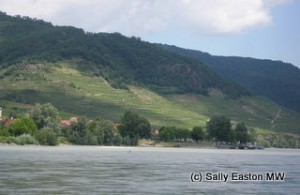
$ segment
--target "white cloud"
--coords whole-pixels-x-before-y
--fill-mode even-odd
[[[274,6],[290,2],[290,0],[85,0],[87,1],[79,0],[0,0],[0,10],[7,12],[7,14],[29,16],[46,20],[58,25],[71,25],[83,28],[88,31],[97,32],[103,31],[108,32],[120,32],[127,35],[136,35],[140,36],[147,33],[178,29],[197,34],[214,34],[235,33],[255,27],[268,25],[273,21],[269,11]]]
[[[271,19],[260,0],[253,0],[249,1],[241,0],[229,0],[225,1],[219,0],[221,1],[211,1],[204,3],[204,1],[198,1],[192,2],[185,7],[184,15],[183,21],[187,23],[189,27],[195,31],[195,33],[199,32],[212,33],[227,33],[238,32],[242,30],[256,26],[263,25],[270,23]]]

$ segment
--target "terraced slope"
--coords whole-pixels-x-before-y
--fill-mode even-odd
[[[119,89],[112,88],[102,77],[97,77],[77,70],[73,61],[65,61],[53,64],[46,63],[40,64],[27,64],[20,66],[12,66],[0,71],[1,80],[0,81],[1,92],[0,97],[0,104],[4,109],[4,114],[8,115],[10,112],[23,113],[35,103],[45,103],[50,102],[61,111],[63,117],[75,116],[100,117],[113,120],[117,122],[125,110],[134,110],[149,119],[153,126],[178,126],[188,128],[195,126],[204,126],[206,121],[210,116],[215,115],[223,114],[238,122],[243,121],[252,127],[265,130],[290,132],[299,133],[300,121],[300,114],[286,109],[265,98],[255,97],[242,97],[238,99],[229,99],[220,90],[214,89],[210,89],[209,96],[189,94],[160,95],[146,88],[135,86],[129,86],[129,90]]]

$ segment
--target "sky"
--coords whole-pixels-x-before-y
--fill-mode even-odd
[[[300,68],[300,0],[0,0],[0,10],[10,15],[18,15],[41,19],[50,22],[55,25],[66,25],[81,28],[88,32],[119,32],[127,36],[134,36],[139,37],[144,41],[174,45],[185,48],[203,51],[215,55],[252,57],[257,58],[279,60],[291,63]]]

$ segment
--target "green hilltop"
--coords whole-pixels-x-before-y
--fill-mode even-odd
[[[248,90],[235,83],[220,76],[209,67],[197,61],[165,50],[154,44],[147,43],[135,37],[128,38],[117,33],[88,33],[76,28],[55,26],[46,22],[25,17],[13,17],[0,13],[0,104],[6,117],[11,113],[24,114],[34,103],[51,103],[60,110],[63,117],[77,116],[100,117],[118,122],[125,110],[133,110],[149,119],[152,125],[157,127],[166,126],[175,126],[189,128],[196,126],[204,126],[209,117],[216,115],[225,115],[236,122],[242,122],[265,133],[272,132],[286,132],[299,133],[300,120],[300,114],[283,107],[264,97],[253,96]]]
[[[25,63],[44,61],[51,62],[57,62],[68,59],[78,59],[77,68],[81,70],[94,75],[103,77],[115,88],[126,88],[128,84],[132,84],[145,86],[161,93],[184,93],[189,92],[203,94],[207,94],[209,88],[213,87],[219,89],[229,96],[235,97],[250,94],[241,87],[220,77],[207,66],[193,60],[166,51],[152,44],[142,41],[138,38],[134,37],[128,38],[118,33],[109,34],[107,33],[87,33],[80,29],[72,27],[60,26],[54,26],[49,23],[24,17],[14,17],[8,16],[3,13],[0,16],[0,30],[1,34],[0,49],[0,63],[2,67],[21,63],[25,61]]]

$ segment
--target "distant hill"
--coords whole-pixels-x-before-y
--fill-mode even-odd
[[[13,17],[9,16],[4,13],[0,13],[0,66],[5,67],[13,64],[28,63],[43,61],[52,62],[56,62],[68,59],[72,59],[76,61],[78,69],[97,76],[101,76],[107,80],[113,87],[126,89],[128,84],[142,85],[152,89],[161,93],[189,93],[208,94],[209,88],[218,88],[230,97],[238,97],[242,95],[248,95],[249,93],[237,84],[230,82],[214,73],[208,66],[196,61],[167,51],[152,44],[142,41],[138,38],[134,37],[129,38],[117,33],[110,34],[106,33],[87,33],[80,29],[74,27],[58,26],[54,26],[50,23],[26,17]]]
[[[158,45],[167,50],[183,56],[192,58],[207,65],[220,75],[237,83],[249,90],[254,94],[268,97],[279,104],[296,111],[300,112],[300,69],[291,64],[278,61],[254,59],[255,58],[233,57],[214,56],[203,52],[193,50],[178,48],[180,47],[165,45]]]

